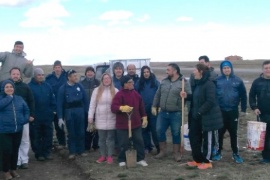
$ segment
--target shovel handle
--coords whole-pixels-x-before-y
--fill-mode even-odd
[[[128,123],[128,133],[130,139],[132,137],[131,126],[131,120],[129,118]]]
[[[183,156],[184,150],[184,121],[185,113],[184,115],[185,110],[184,108],[185,104],[184,97],[182,97],[182,108],[181,106],[182,110],[181,108],[182,113],[181,122],[182,120],[181,125],[181,130],[180,128],[181,132],[181,139],[180,152],[181,156]],[[182,78],[182,92],[186,91],[184,90],[185,84],[185,80],[186,79]]]

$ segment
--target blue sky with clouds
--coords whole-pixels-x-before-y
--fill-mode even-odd
[[[51,64],[57,58],[68,64],[89,64],[106,61],[110,59],[127,58],[150,58],[154,61],[170,61],[197,60],[198,56],[206,54],[213,60],[220,60],[229,55],[241,55],[245,59],[270,58],[269,50],[270,42],[270,1],[264,0],[240,0],[236,1],[228,0],[203,0],[172,0],[168,1],[160,0],[80,0],[76,1],[72,0],[0,0],[0,41],[0,51],[11,51],[14,41],[21,40],[25,42],[25,50],[29,59],[35,59],[35,64]]]

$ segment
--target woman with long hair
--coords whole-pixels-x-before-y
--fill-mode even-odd
[[[115,139],[115,131],[116,115],[111,112],[111,106],[112,100],[118,91],[114,86],[112,82],[112,78],[109,73],[104,73],[101,78],[101,82],[99,86],[95,88],[92,94],[89,110],[88,119],[88,124],[89,122],[88,129],[89,131],[93,131],[95,126],[98,131],[99,139],[99,148],[101,156],[100,155],[99,159],[95,162],[100,163],[107,161],[108,164],[112,164],[113,160],[112,156],[114,151]],[[93,120],[95,115],[95,125]],[[107,148],[107,153],[106,151]]]
[[[140,78],[135,85],[135,87],[136,91],[140,94],[143,100],[145,109],[147,116],[148,121],[148,125],[146,128],[142,129],[143,139],[144,139],[145,151],[147,153],[152,151],[152,141],[153,139],[153,142],[157,150],[157,154],[160,151],[159,144],[157,136],[156,127],[157,116],[154,116],[151,112],[152,103],[156,92],[160,84],[156,77],[151,71],[150,67],[148,66],[142,66],[141,71]],[[152,136],[152,140],[151,137]]]

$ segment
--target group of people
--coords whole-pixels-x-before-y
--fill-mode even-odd
[[[182,110],[182,98],[189,106],[188,122],[189,128],[189,135],[193,160],[186,165],[203,169],[212,168],[212,160],[217,161],[222,159],[223,139],[225,132],[229,130],[233,160],[237,163],[243,163],[243,159],[239,154],[237,138],[239,115],[245,115],[247,107],[247,93],[243,80],[234,74],[232,63],[225,60],[220,63],[220,75],[214,71],[207,56],[201,56],[190,77],[189,81],[181,74],[179,66],[175,63],[168,64],[166,71],[168,77],[159,82],[149,66],[143,66],[139,77],[136,73],[136,68],[134,64],[129,64],[126,69],[128,75],[124,75],[125,68],[121,62],[115,62],[112,68],[113,76],[105,72],[100,78],[100,82],[95,76],[95,69],[90,66],[85,69],[85,78],[79,82],[77,72],[72,69],[65,71],[62,66],[61,61],[56,60],[53,65],[53,72],[45,78],[43,69],[33,67],[33,62],[25,59],[24,46],[21,41],[16,41],[12,52],[0,52],[0,61],[2,65],[0,72],[1,89],[0,102],[0,166],[5,175],[5,180],[20,176],[16,171],[17,168],[27,169],[29,159],[28,154],[30,147],[35,154],[35,158],[39,161],[52,160],[53,134],[55,128],[58,144],[55,148],[62,149],[67,145],[69,152],[69,159],[73,159],[77,156],[87,156],[86,151],[99,149],[100,155],[96,162],[101,163],[113,164],[113,154],[117,153],[119,166],[126,166],[126,158],[125,153],[131,145],[128,134],[128,119],[131,118],[132,138],[134,147],[137,151],[137,164],[144,166],[148,165],[145,160],[145,154],[156,148],[156,159],[164,158],[167,154],[166,131],[170,126],[172,137],[174,161],[181,161],[180,146],[181,142]],[[262,66],[263,73],[253,83],[249,93],[249,99],[250,107],[261,120],[267,123],[266,136],[262,163],[270,163],[270,144],[269,140],[270,132],[270,61],[265,61]],[[33,78],[27,85],[23,80],[24,76]],[[238,109],[241,102],[240,111]],[[67,130],[67,139],[65,130]]]

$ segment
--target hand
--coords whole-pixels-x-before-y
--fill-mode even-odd
[[[261,114],[261,113],[259,109],[255,109],[254,112],[256,116],[257,114],[257,116]]]
[[[151,110],[152,115],[156,116],[157,114],[157,107],[152,107]]]
[[[122,112],[124,112],[128,113],[132,111],[133,109],[134,108],[127,105],[123,105],[125,106],[120,106],[119,110]]]
[[[29,118],[29,122],[35,121],[34,120],[34,118],[30,116]]]
[[[187,97],[187,93],[185,91],[181,91],[180,94],[181,98],[186,98]]]
[[[147,117],[148,116],[146,116],[142,118],[143,120],[142,124],[142,128],[146,128],[148,124]]]
[[[89,132],[94,132],[95,130],[95,124],[93,123],[88,123],[88,126],[86,131]]]
[[[65,124],[63,120],[64,119],[59,119],[58,121],[58,125],[60,129],[64,129],[63,128]]]
[[[93,123],[93,118],[88,118],[88,123]]]

